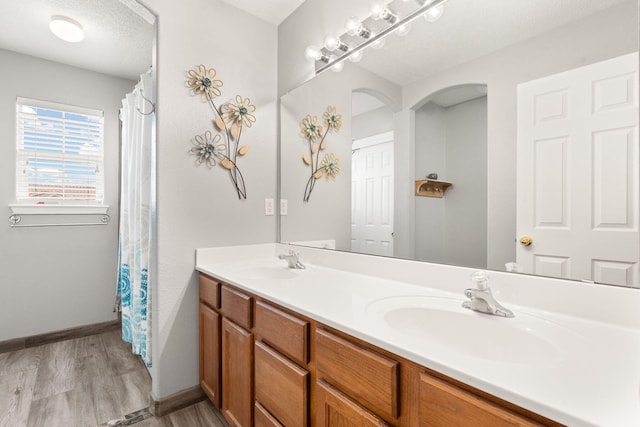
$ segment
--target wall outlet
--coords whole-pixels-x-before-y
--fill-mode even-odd
[[[284,216],[288,215],[288,200],[286,199],[280,199],[280,214]]]
[[[265,201],[265,215],[268,216],[272,216],[275,214],[274,199],[270,198],[266,198]]]

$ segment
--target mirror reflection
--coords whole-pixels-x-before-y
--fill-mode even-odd
[[[367,48],[360,63],[346,62],[342,72],[323,72],[281,98],[281,197],[288,200],[288,215],[281,217],[281,241],[416,260],[638,287],[639,236],[638,230],[638,0],[613,0],[598,2],[570,1],[470,1],[447,1],[442,17],[435,22],[414,21],[407,36],[389,35],[382,50]],[[307,115],[322,111],[333,105],[342,115],[342,130],[327,137],[340,160],[340,173],[334,181],[316,188],[309,202],[303,202],[305,169],[299,121]]]

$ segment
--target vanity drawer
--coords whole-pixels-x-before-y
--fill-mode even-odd
[[[420,425],[426,427],[435,427],[455,425],[504,427],[513,426],[527,427],[543,425],[514,413],[476,395],[438,378],[422,373],[420,377]]]
[[[255,332],[261,339],[294,361],[303,365],[308,364],[308,339],[309,323],[291,315],[271,305],[261,301],[256,302],[255,319]]]
[[[317,376],[336,387],[364,406],[377,414],[393,418],[398,418],[399,363],[368,349],[363,348],[322,329],[316,329],[315,347]]]
[[[199,278],[199,297],[201,301],[212,308],[216,309],[220,309],[220,283],[214,279],[210,277],[200,273]]]
[[[263,343],[256,342],[254,354],[255,390],[255,401],[259,403],[284,426],[303,426],[308,425],[308,394],[309,372],[301,368]]]
[[[257,427],[285,427],[277,421],[261,404],[255,401],[254,412],[254,426]]]
[[[222,285],[221,292],[221,310],[226,317],[232,320],[237,324],[247,329],[252,329],[252,297],[249,296],[226,285]]]

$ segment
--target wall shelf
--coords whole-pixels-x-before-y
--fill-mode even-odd
[[[454,184],[448,182],[436,180],[427,179],[425,180],[415,180],[415,195],[418,196],[433,197],[442,198],[448,188]]]

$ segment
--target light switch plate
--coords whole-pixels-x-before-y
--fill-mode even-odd
[[[265,215],[268,216],[272,216],[275,214],[274,199],[272,198],[266,198],[265,201]]]
[[[280,199],[280,213],[283,217],[284,216],[288,215],[288,200],[286,199]]]

